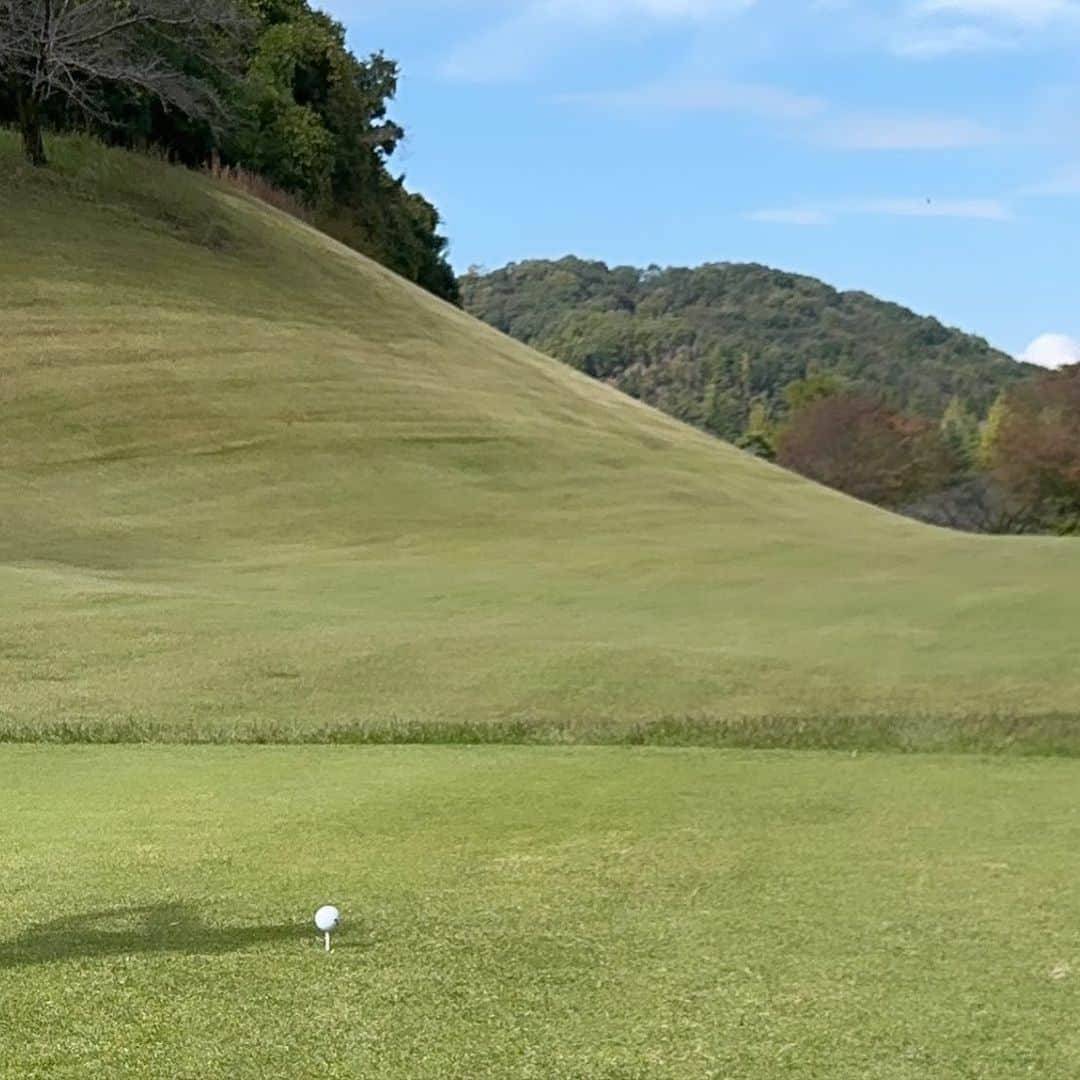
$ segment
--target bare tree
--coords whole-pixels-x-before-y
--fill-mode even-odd
[[[110,85],[145,92],[189,116],[211,118],[222,111],[211,80],[183,68],[199,64],[205,72],[223,69],[228,50],[222,46],[244,22],[232,0],[0,0],[0,74],[13,88],[25,155],[34,166],[46,162],[42,131],[42,111],[47,102],[58,96],[89,115],[101,117],[100,92]]]
[[[1004,489],[993,477],[985,475],[972,475],[939,491],[928,494],[917,501],[901,507],[900,512],[925,522],[962,531],[1004,535],[1020,535],[1040,532],[1044,527],[1040,522],[1037,509]]]

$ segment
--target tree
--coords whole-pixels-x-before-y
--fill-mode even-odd
[[[815,402],[840,393],[843,389],[843,382],[831,374],[817,372],[790,383],[783,390],[783,398],[789,410],[794,412]]]
[[[976,533],[1020,535],[1039,531],[1041,527],[1037,514],[1020,498],[1004,489],[993,476],[981,473],[973,473],[939,491],[933,491],[900,508],[902,512],[919,520],[945,527]]]
[[[773,428],[766,403],[758,398],[750,407],[745,434],[735,441],[738,447],[756,456],[769,460],[775,460],[776,450]]]
[[[437,209],[389,171],[388,162],[405,133],[386,114],[397,88],[398,66],[379,52],[360,60],[347,47],[344,26],[303,0],[0,0],[0,124],[15,123],[21,129],[27,158],[37,165],[46,162],[41,129],[81,127],[109,142],[142,150],[154,146],[182,164],[250,171],[302,204],[310,222],[447,300],[457,301],[459,293]]]
[[[777,463],[855,497],[884,506],[899,507],[923,494],[942,487],[951,472],[951,463],[933,424],[897,414],[881,403],[848,392],[816,400],[793,415],[777,440]]]
[[[975,465],[979,453],[980,435],[978,419],[961,398],[954,396],[945,410],[940,426],[942,440],[956,461],[960,473],[969,473]]]
[[[747,416],[747,410],[741,394],[736,390],[727,387],[718,379],[714,379],[708,386],[705,402],[705,413],[703,425],[707,431],[725,440],[733,442],[740,438],[745,431]]]
[[[46,163],[43,135],[43,110],[55,98],[89,116],[101,117],[104,113],[103,95],[110,89],[124,88],[152,96],[168,109],[176,109],[190,116],[209,118],[223,111],[221,101],[208,71],[226,65],[228,53],[222,46],[228,34],[244,22],[230,0],[0,0],[0,73],[13,90],[25,157],[35,167]]]
[[[998,395],[989,409],[986,419],[980,427],[979,440],[976,455],[976,462],[982,470],[992,470],[995,454],[995,447],[1008,412],[1008,393],[1003,390]]]
[[[404,135],[403,129],[387,117],[388,103],[397,92],[398,65],[378,51],[363,61],[347,49],[345,27],[324,13],[310,8],[305,0],[257,0],[262,16],[241,90],[238,122],[222,150],[225,159],[255,171],[302,199],[314,212],[316,224],[342,242],[368,254],[437,295],[456,302],[459,288],[446,256],[447,240],[439,233],[440,217],[433,204],[405,188],[404,177],[392,177],[387,164]]]
[[[891,409],[937,423],[954,396],[982,417],[999,391],[1035,373],[1033,369],[991,348],[987,343],[862,293],[839,292],[816,280],[755,265],[711,264],[695,268],[636,269],[569,257],[556,261],[533,260],[461,279],[466,309],[513,336],[578,367],[587,367],[581,357],[602,354],[602,378],[658,407],[734,441],[743,436],[752,401],[762,398],[774,420],[788,415],[812,399],[845,390],[883,400]],[[563,331],[581,313],[615,313],[633,329],[614,337],[605,320],[581,321],[574,336]]]
[[[1044,375],[1011,391],[999,420],[996,433],[989,450],[989,465],[993,475],[1006,491],[1032,509],[1045,528],[1064,533],[1080,533],[1080,364]]]

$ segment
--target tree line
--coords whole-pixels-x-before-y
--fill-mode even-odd
[[[994,350],[986,342],[862,293],[841,293],[814,279],[751,265],[713,264],[694,269],[617,267],[571,258],[518,263],[490,273],[474,268],[461,281],[465,308],[511,335],[723,439],[860,499],[942,525],[985,532],[1080,532],[1080,368],[1047,374]]]
[[[111,143],[138,149],[157,148],[182,164],[245,168],[303,203],[320,228],[442,297],[456,301],[459,295],[436,208],[390,170],[390,160],[405,133],[387,114],[397,88],[398,65],[379,52],[361,60],[346,47],[343,26],[303,0],[0,0],[0,122],[18,127],[27,161],[38,167],[47,164],[44,130],[83,129]]]
[[[762,427],[755,449],[788,468],[861,499],[940,525],[980,532],[1080,534],[1080,365],[1041,374],[1001,392],[982,421],[960,398],[953,398],[939,422],[898,413],[877,397],[854,392],[836,380],[816,375],[786,388],[792,406],[783,422]]]

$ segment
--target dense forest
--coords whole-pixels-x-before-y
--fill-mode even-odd
[[[221,175],[251,174],[260,188],[286,193],[318,227],[439,295],[456,302],[458,295],[437,210],[391,171],[389,162],[405,132],[386,115],[397,88],[397,65],[379,52],[361,60],[348,50],[342,25],[304,0],[86,0],[78,4],[51,4],[44,0],[5,0],[0,7],[0,123],[20,128],[28,159],[38,166],[47,164],[42,130],[87,130],[113,144],[159,151],[188,166],[210,166]]]
[[[524,261],[490,273],[471,271],[460,280],[466,309],[503,331],[684,420],[734,442],[765,419],[777,421],[787,414],[786,387],[811,375],[828,375],[854,391],[879,396],[890,408],[938,421],[954,397],[983,418],[998,394],[1031,371],[981,340],[863,293],[840,292],[815,279],[755,265],[711,264],[696,269],[609,267],[602,263],[566,258],[556,262]]]
[[[755,265],[713,264],[694,269],[631,268],[569,258],[518,263],[490,273],[472,270],[460,279],[465,309],[505,332],[691,424],[858,498],[935,523],[986,532],[1076,532],[1080,527],[1080,368],[1051,374],[1014,360],[982,340],[863,293],[838,291],[814,279]]]

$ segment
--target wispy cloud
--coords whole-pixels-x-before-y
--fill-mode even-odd
[[[1074,39],[1074,31],[1080,30],[1080,0],[913,0],[890,22],[885,45],[896,56],[926,61],[959,55],[1018,50],[1036,45],[1066,45]]]
[[[526,0],[513,6],[512,12],[457,46],[443,64],[442,75],[455,80],[478,82],[511,81],[529,76],[547,59],[566,48],[569,42],[617,33],[624,27],[653,23],[691,23],[731,16],[755,7],[759,0]]]
[[[770,84],[727,81],[693,82],[675,79],[661,80],[631,88],[556,95],[551,100],[559,104],[619,110],[711,111],[748,114],[778,121],[782,132],[820,147],[837,150],[902,151],[965,149],[995,142],[998,134],[976,122],[952,116],[916,115],[878,111],[848,111],[834,107],[823,98]]]
[[[790,91],[784,88],[766,84],[717,81],[708,83],[673,81],[658,81],[642,86],[619,90],[562,94],[551,99],[557,103],[620,110],[714,111],[742,113],[785,120],[801,120],[820,114],[828,107],[823,99]]]
[[[751,211],[743,215],[746,220],[775,224],[802,226],[830,224],[843,217],[862,216],[918,218],[946,218],[1005,222],[1013,217],[1010,208],[1001,199],[979,198],[955,200],[937,200],[925,198],[896,197],[889,198],[856,199],[812,205],[804,204],[789,208],[770,208]]]
[[[1065,196],[1080,195],[1080,164],[1078,164],[1060,171],[1046,180],[1032,185],[1024,189],[1023,194],[1034,196]]]
[[[1080,31],[1080,0],[874,0],[787,0],[769,5],[760,0],[515,0],[396,0],[400,3],[424,3],[446,9],[457,6],[491,13],[486,26],[457,44],[441,65],[444,76],[460,81],[491,82],[526,78],[560,52],[650,32],[650,28],[683,26],[695,33],[749,12],[750,41],[792,42],[796,33],[815,35],[833,47],[838,39],[913,60],[930,61],[959,55],[1022,49],[1032,44],[1068,46]]]
[[[765,209],[748,212],[743,216],[747,220],[772,224],[779,224],[808,227],[813,226],[824,226],[832,223],[834,217],[820,209],[781,208],[779,209]]]
[[[960,218],[993,221],[1006,221],[1012,217],[1010,209],[1002,200],[991,198],[980,198],[953,200],[936,200],[929,198],[888,198],[870,200],[852,205],[852,213],[890,216],[936,218]]]
[[[870,111],[839,113],[832,119],[809,133],[811,140],[819,145],[842,150],[952,150],[983,146],[996,141],[997,134],[977,122],[950,116],[918,115]]]
[[[577,21],[608,21],[628,17],[641,16],[664,19],[703,19],[716,14],[740,10],[754,6],[757,0],[534,0],[531,7],[549,16]]]
[[[948,56],[1008,50],[1018,47],[1015,39],[976,25],[906,28],[889,42],[889,49],[896,56],[925,60],[930,60]]]
[[[1029,25],[1043,25],[1056,19],[1080,17],[1080,6],[1073,0],[922,0],[916,6],[916,12],[923,14],[944,14],[991,19]]]

